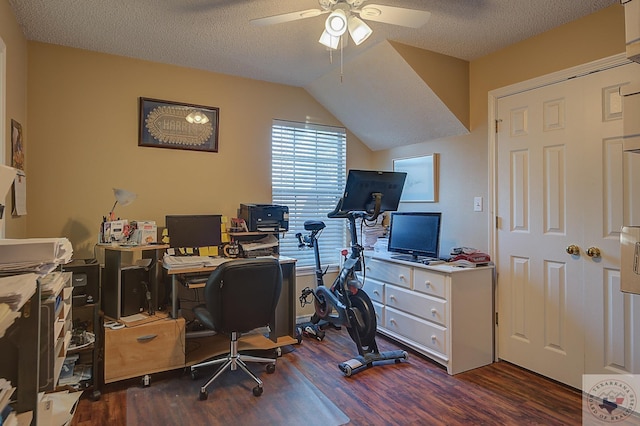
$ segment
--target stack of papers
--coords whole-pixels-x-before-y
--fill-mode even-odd
[[[41,286],[41,295],[42,299],[45,299],[51,295],[59,293],[62,288],[66,284],[62,273],[60,272],[52,272],[45,276],[38,278]]]
[[[224,258],[217,258],[205,256],[173,256],[165,254],[163,258],[163,264],[166,269],[187,269],[205,267],[215,267],[229,260]]]
[[[11,382],[3,378],[0,378],[0,410],[3,410],[6,405],[10,402],[10,399],[16,387],[12,387]]]
[[[32,238],[30,239],[0,239],[0,272],[35,272],[41,274],[45,274],[51,272],[60,264],[70,263],[73,252],[72,246],[70,242],[67,238]]]
[[[19,311],[26,302],[32,297],[36,290],[37,278],[36,274],[30,273],[28,274],[16,275],[0,278],[0,338],[3,337],[6,331],[20,315]]]
[[[245,252],[247,251],[251,251],[268,249],[279,246],[279,242],[277,238],[273,235],[268,235],[263,238],[259,240],[252,242],[239,242]]]
[[[13,323],[16,319],[20,317],[20,312],[12,311],[8,304],[4,303],[0,303],[0,338],[2,338],[7,330]]]
[[[32,273],[28,273],[26,274],[14,275],[0,278],[0,303],[4,303],[8,305],[12,311],[17,311],[21,309],[24,304],[35,293],[38,275]]]

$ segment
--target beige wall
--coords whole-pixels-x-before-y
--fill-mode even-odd
[[[213,73],[35,42],[30,42],[28,69],[29,141],[28,236],[69,236],[79,257],[92,256],[102,215],[107,214],[113,202],[112,187],[125,188],[138,194],[137,200],[128,207],[116,206],[116,214],[131,220],[154,220],[162,226],[166,214],[215,213],[234,217],[240,202],[268,203],[271,199],[270,137],[273,118],[337,125],[342,124],[302,89]],[[138,147],[138,97],[145,97],[220,107],[219,152],[214,153],[144,147]],[[352,134],[348,134],[348,147],[349,167],[368,166],[371,154]]]
[[[232,215],[240,202],[268,202],[270,196],[269,141],[271,118],[277,118],[340,125],[339,121],[318,104],[302,89],[38,43],[27,43],[21,33],[6,0],[0,0],[0,35],[7,46],[7,109],[5,138],[9,139],[9,122],[12,117],[22,123],[26,140],[28,187],[28,215],[21,218],[7,218],[7,237],[69,236],[79,257],[91,256],[100,220],[112,205],[111,187],[121,187],[137,192],[140,196],[133,205],[115,210],[124,218],[157,220],[161,225],[165,214],[215,212]],[[621,52],[624,48],[624,22],[622,6],[613,6],[470,63],[470,115],[471,131],[469,135],[372,153],[352,135],[348,134],[348,167],[392,169],[392,159],[440,152],[440,201],[434,204],[407,204],[401,210],[438,210],[444,212],[442,250],[446,251],[456,245],[469,245],[488,250],[488,209],[481,213],[472,212],[473,196],[488,197],[488,158],[487,91]],[[220,108],[220,152],[216,154],[137,147],[138,100],[140,96],[202,104]]]
[[[6,52],[6,115],[0,119],[4,120],[4,140],[6,141],[4,154],[5,164],[11,165],[11,146],[10,142],[11,128],[11,118],[22,124],[24,138],[28,142],[27,109],[27,42],[14,17],[13,12],[7,0],[0,0],[0,37],[5,44]],[[6,206],[3,220],[6,226],[6,237],[21,237],[26,235],[27,225],[26,217],[16,218],[11,218],[11,194],[5,200],[0,202]],[[28,155],[30,145],[26,144],[25,151]],[[28,159],[25,159],[25,166],[28,167]]]
[[[440,250],[446,253],[451,247],[463,245],[489,251],[489,209],[487,205],[489,190],[488,113],[488,91],[623,52],[625,44],[623,6],[616,4],[601,11],[470,62],[470,107],[471,133],[465,136],[432,141],[374,153],[374,167],[391,169],[393,159],[440,152],[440,198],[438,203],[428,204],[401,204],[401,210],[443,211],[443,232]],[[473,200],[474,196],[482,196],[485,203],[484,212],[478,213],[473,211]]]

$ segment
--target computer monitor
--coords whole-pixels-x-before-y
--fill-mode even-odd
[[[376,213],[381,213],[385,211],[393,211],[397,210],[407,174],[403,172],[375,171],[370,170],[350,170],[348,175],[344,193],[340,210],[344,212],[355,211],[362,211],[373,214],[375,206],[375,199],[374,194],[377,193],[383,194],[380,201],[380,210]]]
[[[388,241],[388,252],[402,253],[391,257],[394,258],[412,261],[418,261],[422,257],[438,259],[439,255],[439,246],[441,222],[441,213],[437,212],[392,212],[390,222],[390,231]]]
[[[169,245],[173,248],[194,248],[219,246],[221,243],[221,215],[166,215],[165,222],[169,237]]]

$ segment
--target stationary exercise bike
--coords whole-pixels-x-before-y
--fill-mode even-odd
[[[357,241],[356,219],[367,221],[375,221],[386,205],[382,201],[385,194],[381,192],[364,193],[359,193],[355,199],[360,201],[355,205],[363,204],[361,209],[353,209],[352,200],[347,198],[351,192],[349,188],[358,189],[363,185],[358,185],[364,176],[371,185],[365,185],[366,188],[374,188],[387,189],[388,181],[393,183],[393,196],[389,197],[391,202],[396,201],[393,210],[397,209],[397,205],[406,174],[394,172],[351,171],[348,178],[345,196],[341,198],[335,210],[328,214],[328,218],[343,218],[348,220],[351,241],[350,250],[344,253],[345,258],[339,274],[331,286],[326,288],[323,279],[326,272],[322,270],[318,244],[318,236],[326,226],[323,221],[305,221],[304,228],[309,234],[304,236],[298,232],[299,247],[313,247],[315,258],[316,289],[305,288],[299,298],[302,303],[314,303],[315,311],[311,321],[315,324],[324,321],[337,326],[346,326],[350,336],[357,346],[359,356],[337,365],[346,377],[373,366],[375,362],[392,360],[398,363],[408,358],[407,352],[403,350],[380,352],[375,341],[377,323],[374,307],[369,297],[362,288],[363,284],[357,277],[356,272],[361,270],[364,262],[363,248]],[[397,180],[401,181],[399,191],[397,187]],[[372,203],[374,209],[367,209]]]

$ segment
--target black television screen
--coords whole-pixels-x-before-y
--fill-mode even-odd
[[[402,253],[402,255],[391,256],[394,258],[417,261],[422,257],[438,259],[439,255],[439,245],[441,221],[441,213],[437,212],[391,212],[390,229],[388,244],[388,252]]]
[[[373,212],[375,205],[374,193],[382,193],[380,212],[397,210],[398,205],[403,189],[406,176],[406,172],[396,172],[365,170],[350,170],[348,175],[342,202],[341,211],[363,211],[369,213]]]
[[[193,248],[219,246],[221,243],[221,215],[166,215],[165,222],[168,232],[170,248]]]

